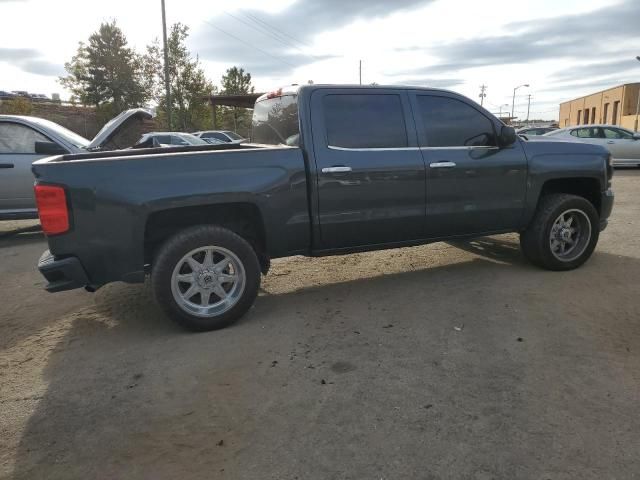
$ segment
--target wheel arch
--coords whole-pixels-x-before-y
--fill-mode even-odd
[[[262,272],[266,274],[269,268],[269,258],[267,252],[267,240],[263,216],[257,205],[249,202],[224,203],[170,208],[155,211],[148,215],[145,225],[144,236],[144,260],[146,265],[151,265],[158,248],[169,238],[184,229],[198,225],[215,225],[226,228],[246,239],[255,250],[260,262]]]

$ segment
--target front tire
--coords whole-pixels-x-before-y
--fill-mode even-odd
[[[596,246],[599,236],[599,216],[593,205],[583,197],[566,194],[551,194],[543,197],[540,201],[535,215],[529,226],[520,236],[521,248],[526,258],[537,266],[550,270],[561,271],[574,269],[582,265],[592,254]]]
[[[182,326],[194,331],[207,331],[223,328],[237,321],[252,305],[257,295],[260,284],[260,267],[256,253],[246,240],[230,230],[215,226],[202,225],[186,229],[171,237],[160,249],[153,263],[151,277],[153,291],[157,302],[170,317]]]

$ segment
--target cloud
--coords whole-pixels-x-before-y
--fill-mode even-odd
[[[396,0],[392,2],[385,0],[299,0],[282,11],[275,13],[253,10],[233,11],[205,22],[205,26],[193,35],[191,42],[204,60],[234,64],[238,64],[253,74],[281,76],[286,76],[294,68],[339,56],[333,53],[320,55],[312,52],[309,45],[315,36],[323,32],[337,29],[361,19],[369,20],[389,15],[432,2],[434,0]]]
[[[582,75],[603,74],[611,67],[613,73],[620,73],[618,69],[629,70],[637,66],[633,63],[632,38],[640,39],[640,31],[637,20],[640,16],[640,0],[626,0],[615,5],[611,5],[585,14],[564,16],[511,23],[504,27],[505,31],[514,32],[509,34],[462,40],[421,48],[423,50],[442,59],[440,63],[414,70],[414,74],[454,73],[469,68],[497,65],[528,64],[543,60],[573,59],[583,61],[587,61],[609,55],[609,49],[615,46],[618,50],[618,57],[625,49],[629,51],[629,62],[625,64],[622,60],[609,65],[592,63],[590,68],[577,68],[560,76],[564,79],[579,79]],[[404,51],[417,50],[419,46],[403,47]],[[464,59],[452,63],[450,59]]]
[[[17,67],[26,72],[39,75],[52,76],[62,75],[65,72],[62,66],[48,61],[41,58],[42,54],[37,49],[23,48],[0,48],[0,62],[7,62]]]
[[[442,78],[412,77],[414,78],[404,79],[400,81],[391,83],[393,84],[409,86],[415,86],[431,88],[437,88],[450,89],[456,86],[464,83],[464,80],[460,78]]]

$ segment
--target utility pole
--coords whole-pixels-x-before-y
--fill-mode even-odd
[[[170,91],[169,64],[169,58],[166,23],[165,0],[161,0],[162,17],[163,35],[164,61],[164,74],[165,80],[166,102],[168,128],[171,132],[172,126],[172,105]]]
[[[359,60],[359,84],[362,85],[362,60]]]
[[[530,94],[528,94],[528,102],[527,113],[526,120],[527,124],[529,120],[529,116],[531,100],[532,95]]]
[[[486,94],[485,92],[487,88],[487,86],[483,84],[483,85],[480,86],[481,91],[479,96],[481,100],[480,103],[481,106],[483,106],[484,98],[486,98]]]

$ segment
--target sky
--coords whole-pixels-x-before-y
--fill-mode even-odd
[[[485,107],[494,112],[510,110],[514,86],[530,84],[517,90],[514,114],[524,119],[531,94],[530,118],[558,119],[558,103],[619,84],[640,81],[640,22],[640,0],[236,0],[229,2],[206,0],[166,0],[167,23],[183,22],[190,28],[189,49],[199,58],[208,76],[216,85],[227,68],[236,65],[251,73],[257,92],[294,83],[359,83],[359,64],[362,60],[362,83],[403,84],[451,89],[479,101],[480,85],[486,85]],[[146,44],[161,36],[160,0],[54,0],[0,0],[0,90],[25,90],[36,93],[69,95],[57,81],[81,40],[85,41],[101,22],[116,20],[127,36],[131,46],[142,52]]]

